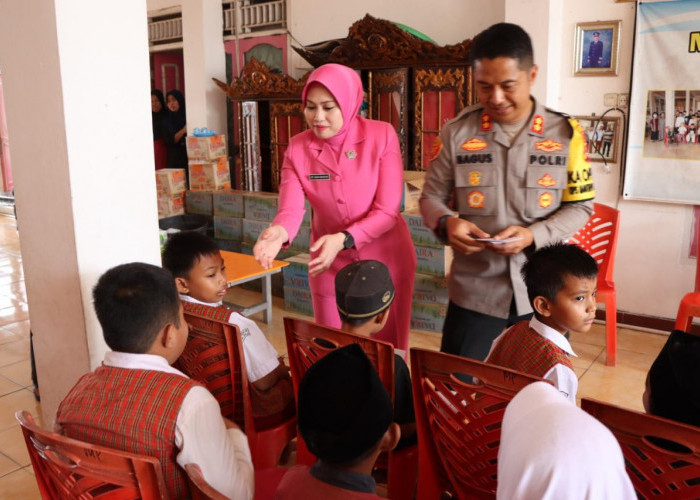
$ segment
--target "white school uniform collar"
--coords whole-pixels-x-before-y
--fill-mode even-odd
[[[158,371],[177,375],[188,378],[185,374],[171,366],[166,359],[161,356],[152,354],[139,354],[114,351],[107,351],[103,361],[104,366],[129,369],[138,369]]]
[[[183,294],[179,294],[180,299],[187,302],[214,307],[218,307],[222,305],[224,301],[220,301],[215,303],[209,303],[201,301],[198,300],[188,295]]]
[[[571,356],[577,357],[570,344],[564,335],[560,333],[556,330],[546,325],[533,316],[530,321],[529,326],[543,337],[551,342]]]

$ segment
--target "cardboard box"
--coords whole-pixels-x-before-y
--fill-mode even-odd
[[[285,286],[283,291],[284,293],[284,298],[285,310],[292,311],[309,316],[313,317],[313,308],[311,298],[311,294],[309,289],[302,289],[294,287],[287,287]]]
[[[415,171],[404,171],[404,176],[402,198],[400,207],[400,211],[415,210],[419,209],[419,200],[425,181],[425,172]]]
[[[262,221],[252,220],[245,218],[242,221],[242,239],[244,242],[254,244],[257,240],[261,232],[268,227],[271,223]]]
[[[290,248],[280,250],[278,254],[275,258],[275,260],[284,260],[293,256],[299,254],[299,250],[288,247]],[[240,253],[248,255],[253,255],[253,248],[256,242],[247,242],[243,241],[241,244],[241,248]],[[282,272],[278,274],[282,277]]]
[[[442,247],[445,245],[438,240],[431,229],[425,226],[421,215],[418,210],[412,210],[401,213],[408,227],[411,238],[415,245],[438,247]]]
[[[235,217],[244,218],[244,194],[247,192],[240,190],[223,190],[221,191],[215,191],[212,193],[213,203],[213,216],[230,217]]]
[[[234,217],[224,217],[214,216],[214,237],[218,239],[227,240],[236,240],[241,241],[243,238],[242,223],[243,219]]]
[[[438,276],[446,276],[449,272],[453,257],[453,253],[452,248],[448,246],[439,248],[433,247],[415,245],[415,249],[417,257],[417,267],[416,272]]]
[[[212,136],[206,137],[187,136],[186,141],[188,161],[206,161],[215,160],[218,158],[227,158],[226,138],[225,135],[216,135]]]
[[[185,198],[186,213],[206,215],[210,216],[213,215],[213,208],[212,191],[187,191]]]
[[[307,253],[302,253],[285,259],[283,259],[291,264],[283,269],[283,283],[284,287],[307,289],[309,289],[309,285],[308,264],[311,256]]]
[[[170,195],[162,194],[158,194],[157,204],[158,206],[158,218],[160,219],[172,216],[185,214],[185,191]]]
[[[279,197],[277,193],[257,192],[247,192],[244,197],[244,210],[246,219],[271,222],[274,218],[278,210],[278,199]],[[305,211],[301,225],[309,228],[311,221],[311,208],[308,200],[305,200]]]
[[[220,250],[229,251],[239,253],[241,253],[242,242],[237,240],[217,239],[216,242]]]
[[[155,171],[156,177],[156,184],[157,192],[164,195],[172,195],[178,193],[184,192],[187,188],[186,170],[184,169],[166,168]]]
[[[197,191],[214,191],[227,189],[231,189],[231,180],[229,166],[227,158],[219,158],[218,160],[207,162],[189,162],[189,182],[190,190]]]
[[[414,302],[436,304],[446,306],[449,302],[449,294],[447,277],[442,277],[418,273],[416,273],[414,282],[413,299]]]
[[[447,310],[447,305],[413,302],[412,306],[410,322],[411,322],[411,329],[424,330],[434,332],[442,332]]]

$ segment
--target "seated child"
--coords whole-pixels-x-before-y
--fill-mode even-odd
[[[166,243],[163,253],[163,266],[173,274],[185,311],[205,315],[218,320],[226,321],[239,327],[246,365],[246,369],[251,388],[251,403],[256,425],[264,429],[280,423],[295,415],[294,396],[289,370],[279,357],[277,352],[254,321],[228,309],[221,303],[228,290],[226,271],[219,249],[214,240],[203,234],[193,231],[184,231],[172,235]]]
[[[335,280],[336,302],[342,324],[341,329],[348,332],[369,337],[378,332],[384,327],[388,318],[390,308],[395,296],[395,291],[391,276],[385,264],[375,260],[360,260],[347,265],[336,274]],[[394,396],[394,421],[401,426],[402,439],[399,448],[415,443],[415,420],[410,373],[404,359],[395,353]]]
[[[680,330],[674,330],[669,337],[650,369],[646,381],[646,389],[643,397],[645,410],[651,414],[695,426],[700,428],[700,398],[698,398],[698,387],[700,387],[700,336],[684,332]]]
[[[544,382],[535,382],[522,389],[507,406],[502,423],[502,430],[497,465],[497,498],[511,500],[537,499],[542,500],[569,500],[600,499],[633,500],[637,498],[626,469],[620,446],[612,433],[596,419],[575,405],[570,404],[558,394],[555,388]]]
[[[275,500],[289,500],[303,498],[307,500],[340,500],[379,499],[375,491],[375,482],[371,475],[372,470],[379,453],[395,448],[400,436],[399,426],[392,422],[392,408],[390,398],[371,362],[358,344],[351,344],[332,351],[311,366],[300,381],[298,397],[298,428],[310,451],[320,459],[312,467],[296,466],[290,469],[281,480],[275,495]]]
[[[595,317],[598,267],[594,259],[586,252],[575,245],[556,243],[536,250],[523,266],[521,271],[534,312],[533,318],[515,324],[494,340],[486,362],[520,371],[551,380],[558,389],[575,404],[578,381],[568,356],[576,356],[565,334],[570,330],[585,332],[589,330]]]
[[[187,339],[188,329],[172,276],[168,271],[149,264],[129,263],[110,269],[100,277],[93,291],[94,306],[107,344],[112,350],[106,353],[102,365],[92,372],[82,376],[59,405],[56,421],[66,435],[82,441],[158,458],[162,467],[169,499],[189,498],[189,493],[184,465],[193,462],[199,465],[207,482],[227,497],[251,499],[253,495],[253,467],[246,437],[234,423],[222,418],[218,402],[205,388],[170,366],[182,353]]]

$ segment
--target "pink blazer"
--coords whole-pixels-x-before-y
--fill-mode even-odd
[[[405,222],[398,212],[402,194],[403,165],[398,139],[392,126],[387,123],[357,117],[349,131],[338,159],[328,145],[308,130],[293,137],[287,150],[282,168],[279,209],[273,223],[282,225],[287,231],[291,242],[296,235],[304,213],[304,197],[308,198],[313,210],[311,238],[312,243],[321,236],[343,231],[349,231],[355,239],[355,249],[341,251],[329,270],[311,281],[312,293],[334,296],[334,276],[341,267],[357,259],[374,259],[384,262],[392,272],[415,272],[415,253]]]

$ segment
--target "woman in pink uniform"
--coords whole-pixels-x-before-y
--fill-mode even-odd
[[[386,327],[375,337],[392,342],[399,349],[407,350],[416,257],[414,247],[405,222],[398,211],[402,195],[403,165],[398,139],[392,126],[384,122],[365,119],[357,115],[363,100],[362,82],[356,72],[350,68],[336,64],[326,64],[312,72],[302,93],[308,129],[292,138],[284,158],[278,212],[271,226],[261,233],[254,248],[254,255],[263,267],[269,267],[280,249],[290,243],[296,235],[304,213],[304,197],[308,199],[313,209],[309,270],[310,285],[316,322],[338,328],[341,324],[336,307],[334,281],[337,271],[351,262],[363,259],[379,260],[389,267],[396,291],[396,296]]]

